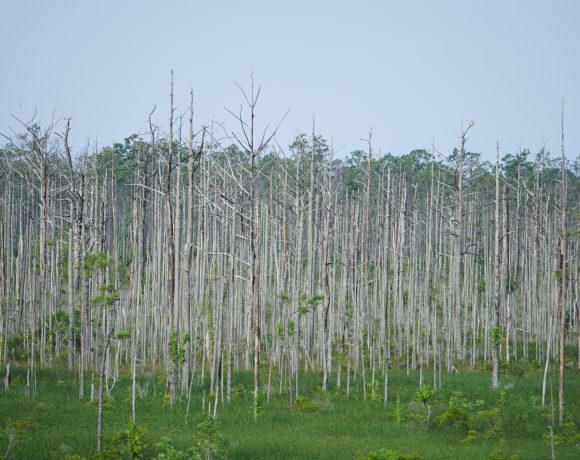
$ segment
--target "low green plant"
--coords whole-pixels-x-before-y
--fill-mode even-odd
[[[379,451],[372,451],[362,457],[359,457],[359,460],[423,460],[424,458],[415,453],[407,454],[402,454],[395,450],[388,448],[390,449],[382,449]]]
[[[435,390],[428,385],[424,384],[416,390],[415,395],[416,400],[423,403],[424,406],[427,413],[427,418],[426,422],[429,423],[431,415],[431,411],[430,402],[435,394]]]
[[[196,450],[200,457],[207,460],[226,458],[226,443],[224,439],[218,422],[210,417],[205,417],[197,424],[195,432],[195,442]]]
[[[330,391],[325,392],[319,389],[316,393],[312,400],[312,402],[318,406],[320,412],[326,412],[326,413],[334,411],[334,400],[338,399],[338,395]]]
[[[469,428],[470,422],[470,413],[472,408],[466,398],[464,398],[462,392],[457,391],[452,394],[447,404],[447,407],[443,413],[437,418],[436,422],[438,426],[449,426]]]
[[[322,409],[321,405],[311,400],[304,396],[300,396],[294,400],[294,407],[296,411],[306,413],[311,413],[320,411]]]
[[[550,431],[542,436],[545,438],[548,444],[554,443],[554,446],[560,446],[565,445],[569,446],[574,447],[580,446],[580,433],[577,426],[573,420],[567,420],[562,426],[559,431],[553,433]]]
[[[122,431],[118,436],[119,441],[129,459],[134,460],[143,458],[143,454],[148,445],[145,441],[145,432],[143,429],[136,427],[132,420],[131,422],[130,420],[128,429],[126,431]]]
[[[399,395],[397,395],[397,401],[394,414],[396,423],[401,424],[404,419]]]
[[[389,376],[390,399],[387,405],[366,403],[362,397],[362,378],[351,379],[351,393],[347,400],[345,385],[332,387],[332,392],[320,392],[321,374],[309,371],[300,373],[299,388],[300,394],[308,406],[315,405],[315,412],[288,411],[288,380],[282,380],[282,393],[273,385],[269,401],[257,421],[253,423],[249,414],[253,376],[251,371],[236,372],[232,377],[241,394],[245,388],[245,402],[219,403],[219,434],[228,442],[222,453],[231,457],[264,460],[276,458],[340,460],[383,455],[387,447],[401,456],[415,454],[431,459],[462,458],[485,459],[492,455],[507,460],[516,453],[521,459],[550,458],[551,445],[542,437],[549,425],[553,425],[557,459],[579,459],[578,426],[580,373],[569,371],[566,423],[561,428],[556,421],[544,422],[540,401],[543,369],[527,373],[525,378],[514,377],[508,381],[515,386],[503,396],[489,387],[489,372],[461,369],[459,373],[445,374],[442,385],[430,400],[431,418],[429,428],[425,429],[426,415],[422,398],[417,396],[419,373],[398,368],[395,364]],[[4,457],[9,445],[7,427],[16,441],[7,455],[12,459],[31,459],[42,458],[78,460],[94,458],[95,437],[94,404],[78,401],[78,384],[76,372],[65,368],[37,369],[37,395],[27,399],[23,390],[28,368],[16,365],[12,369],[13,382],[18,379],[9,392],[0,393],[0,458]],[[182,400],[170,410],[163,410],[162,400],[167,374],[147,368],[137,375],[137,388],[146,388],[137,403],[138,427],[147,430],[142,439],[133,441],[133,455],[129,446],[128,421],[131,417],[131,369],[121,366],[118,380],[110,393],[115,399],[114,410],[108,410],[103,458],[120,459],[138,458],[142,451],[142,459],[180,460],[205,458],[200,447],[202,437],[195,428],[201,421],[202,399],[207,413],[209,382],[196,370],[191,388],[191,407],[189,424],[183,423],[185,405]],[[455,415],[451,418],[449,400],[455,395]],[[119,432],[126,432],[125,441],[114,446],[113,437],[120,441]],[[447,425],[435,423],[446,413]],[[467,414],[467,421],[462,424],[462,411]],[[325,404],[334,407],[330,414]],[[201,353],[196,362],[201,363]]]
[[[483,404],[483,400],[476,400],[475,404],[468,401],[461,392],[454,392],[448,401],[447,408],[437,419],[437,426],[453,426],[457,428],[463,428],[467,430],[467,435],[463,442],[474,442],[481,434],[490,439],[495,439],[499,437],[502,432],[504,408],[506,403],[506,393],[501,391],[493,407],[486,409],[479,409]]]
[[[126,430],[123,430],[111,438],[106,438],[104,444],[102,451],[95,453],[95,458],[100,460],[111,459],[138,460],[144,458],[145,453],[149,447],[149,443],[146,439],[146,431],[136,426],[131,420]]]
[[[379,382],[378,380],[374,378],[367,382],[367,392],[369,400],[370,400],[374,402],[381,402],[382,400],[381,395],[379,389]]]
[[[244,385],[242,384],[236,384],[232,389],[232,400],[237,401],[242,401],[246,399],[246,390]]]
[[[480,411],[474,416],[474,420],[472,424],[480,428],[480,430],[484,432],[485,437],[489,439],[496,439],[501,435],[503,426],[502,416],[506,401],[506,394],[504,391],[500,391],[497,401],[493,407],[485,410]]]
[[[201,458],[193,447],[185,451],[180,450],[174,447],[169,438],[163,437],[159,442],[154,445],[155,451],[156,453],[154,457],[155,460],[186,460],[197,459]]]
[[[493,450],[487,458],[489,459],[487,460],[517,460],[519,459],[518,455],[514,454],[508,457],[502,448],[498,448]]]

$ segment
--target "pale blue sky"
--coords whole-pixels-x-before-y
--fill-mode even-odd
[[[72,117],[74,147],[80,149],[88,137],[102,145],[121,140],[131,133],[146,130],[148,112],[157,104],[157,123],[167,127],[169,72],[174,69],[177,111],[187,109],[190,87],[195,91],[197,124],[215,120],[233,128],[236,123],[223,107],[236,110],[243,101],[234,81],[248,86],[251,72],[262,89],[257,122],[275,124],[286,110],[290,111],[278,134],[279,143],[286,147],[297,132],[309,131],[315,115],[318,132],[333,142],[340,155],[365,146],[361,140],[372,126],[376,151],[404,154],[415,148],[430,148],[433,137],[439,151],[448,152],[456,146],[462,120],[476,121],[468,146],[491,160],[498,140],[504,153],[512,153],[525,146],[536,152],[543,143],[556,154],[559,149],[561,99],[565,100],[567,155],[576,158],[580,152],[580,2],[572,0],[401,1],[162,1],[2,0],[0,11],[0,133],[19,127],[10,114],[27,119],[37,107],[41,122],[46,123],[54,109],[57,117]]]

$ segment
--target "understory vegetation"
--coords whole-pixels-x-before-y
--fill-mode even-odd
[[[348,399],[345,388],[332,384],[327,392],[320,391],[320,375],[306,372],[300,382],[300,397],[295,400],[294,410],[289,412],[287,395],[279,393],[278,382],[273,382],[269,402],[265,392],[256,423],[252,421],[252,376],[250,372],[235,374],[236,397],[230,402],[219,400],[222,407],[216,420],[208,416],[209,403],[214,397],[209,391],[209,386],[196,380],[193,386],[187,423],[187,399],[170,406],[166,400],[166,376],[152,371],[139,376],[138,419],[134,426],[131,421],[131,381],[129,372],[124,371],[117,382],[109,382],[110,394],[105,399],[106,426],[102,451],[98,455],[95,450],[96,403],[89,401],[79,402],[77,395],[78,377],[66,370],[48,369],[37,372],[36,396],[29,398],[24,395],[26,370],[19,368],[13,372],[13,385],[10,391],[0,393],[0,412],[3,424],[0,440],[0,451],[5,458],[22,459],[58,459],[79,460],[83,458],[166,459],[226,458],[237,459],[311,458],[330,459],[438,459],[459,458],[488,459],[549,459],[553,448],[557,459],[575,459],[580,455],[580,420],[571,414],[580,414],[580,372],[570,372],[567,384],[569,399],[565,425],[559,428],[557,421],[557,397],[543,409],[539,396],[543,372],[534,365],[506,366],[502,371],[503,388],[497,393],[488,386],[489,374],[485,369],[446,374],[443,384],[435,391],[426,383],[419,389],[419,372],[392,371],[390,378],[390,398],[385,407],[383,400],[364,399],[361,375],[354,381]],[[429,421],[423,399],[426,395],[431,413]]]

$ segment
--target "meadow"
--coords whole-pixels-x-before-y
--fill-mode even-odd
[[[314,373],[303,373],[299,387],[300,397],[294,401],[294,410],[290,412],[287,392],[279,393],[278,383],[274,378],[269,401],[264,392],[257,421],[252,418],[252,374],[243,372],[235,375],[231,402],[219,402],[216,421],[207,416],[209,396],[206,385],[193,385],[187,424],[187,398],[183,397],[171,408],[167,403],[164,374],[146,372],[138,379],[137,424],[131,429],[131,378],[122,372],[105,403],[105,448],[99,456],[95,455],[97,410],[96,402],[79,401],[76,375],[64,369],[43,369],[38,371],[35,394],[25,396],[26,369],[13,369],[11,390],[0,392],[0,417],[1,421],[0,456],[16,459],[151,458],[166,459],[201,458],[262,459],[393,459],[402,458],[446,459],[453,458],[488,459],[543,459],[547,458],[570,459],[580,458],[580,431],[576,426],[580,421],[580,371],[570,369],[567,373],[567,417],[563,428],[557,425],[557,379],[552,376],[545,407],[541,406],[542,369],[516,364],[502,371],[502,390],[496,393],[490,389],[490,373],[485,370],[467,370],[443,375],[443,384],[434,391],[429,385],[418,391],[419,373],[393,369],[389,381],[389,399],[385,408],[382,390],[384,382],[366,379],[366,400],[363,391],[361,378],[351,380],[350,394],[347,399],[345,380],[339,389],[334,384],[326,394],[320,390],[321,375]],[[433,378],[426,371],[425,382]]]

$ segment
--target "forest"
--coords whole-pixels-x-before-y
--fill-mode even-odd
[[[531,432],[543,451],[519,458],[573,458],[580,454],[580,352],[580,208],[580,161],[565,153],[565,114],[562,110],[561,148],[505,152],[499,143],[492,163],[470,150],[469,137],[478,124],[465,121],[453,152],[421,148],[404,155],[378,154],[370,130],[358,149],[339,159],[328,139],[313,127],[285,144],[276,135],[276,125],[260,119],[260,90],[256,87],[240,88],[241,109],[229,111],[229,124],[196,125],[193,94],[177,111],[172,80],[167,102],[169,117],[160,121],[154,108],[143,131],[106,147],[92,142],[73,148],[68,140],[76,121],[65,117],[43,126],[34,119],[16,122],[15,129],[2,135],[0,156],[0,360],[5,391],[0,397],[6,423],[0,444],[4,458],[33,458],[24,445],[43,429],[34,420],[34,399],[66,388],[66,402],[86,414],[78,426],[87,425],[84,444],[45,458],[183,458],[295,458],[287,451],[256,454],[231,445],[229,454],[219,452],[217,438],[228,434],[227,419],[236,411],[239,425],[259,438],[267,426],[292,415],[316,417],[333,405],[334,417],[355,417],[356,410],[369,411],[368,420],[387,413],[392,426],[411,426],[414,438],[428,444],[428,430],[443,430],[467,450],[428,454],[415,442],[380,450],[375,441],[354,449],[359,458],[459,458],[479,444],[489,450],[516,414],[500,408],[510,404],[510,393],[525,387],[525,404],[509,411],[537,410],[529,418],[549,417]],[[186,424],[203,413],[197,428],[202,449],[191,454],[140,446],[140,426],[164,414]],[[131,420],[121,444],[133,446],[116,457],[111,452],[112,427],[123,428]],[[487,395],[483,407],[468,401],[455,390]],[[19,410],[10,400],[30,409],[30,418],[17,419]],[[123,404],[122,422],[110,413]],[[481,440],[460,444],[479,433]],[[339,457],[321,450],[320,458]]]

